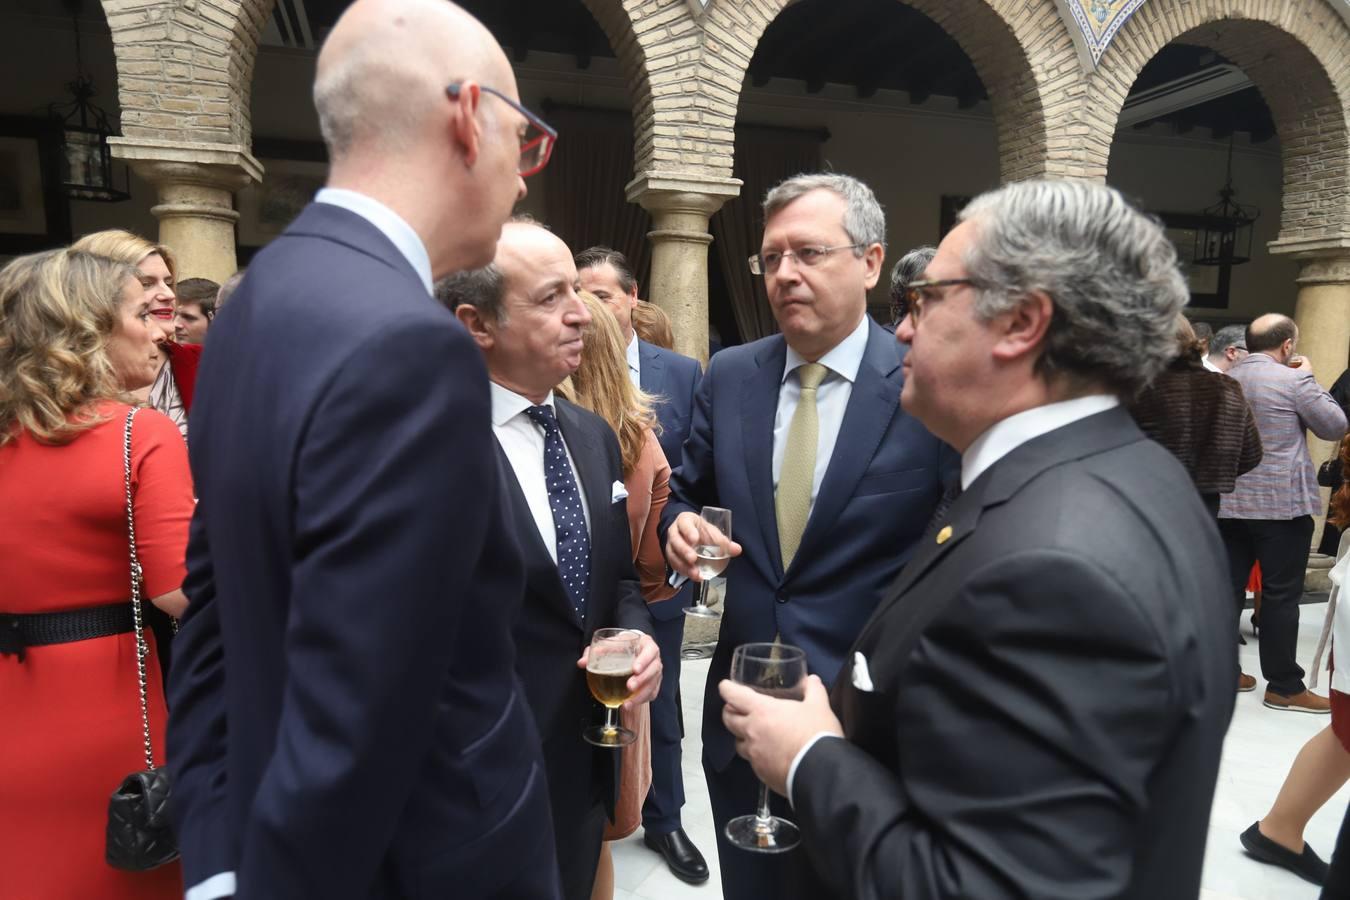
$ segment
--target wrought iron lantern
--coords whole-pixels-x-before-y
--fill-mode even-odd
[[[107,113],[91,100],[97,93],[92,80],[83,65],[79,26],[76,14],[80,5],[79,0],[66,0],[71,13],[75,40],[76,62],[76,77],[66,87],[74,99],[52,103],[49,108],[50,115],[59,123],[62,135],[59,150],[60,171],[63,190],[70,199],[110,202],[118,202],[129,198],[129,175],[124,168],[121,189],[115,184],[114,163],[107,138],[115,134],[109,123]]]
[[[1220,202],[1201,212],[1201,226],[1197,228],[1192,265],[1229,266],[1248,262],[1251,258],[1254,224],[1261,212],[1254,206],[1238,203],[1232,177],[1232,163],[1233,143],[1230,136],[1225,186],[1219,191]]]

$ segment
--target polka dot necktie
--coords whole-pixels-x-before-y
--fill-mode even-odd
[[[579,621],[584,621],[586,596],[589,579],[589,537],[579,491],[553,409],[548,406],[533,406],[526,410],[527,415],[543,430],[545,435],[544,458],[546,481],[550,507],[555,526],[557,562],[559,573]]]

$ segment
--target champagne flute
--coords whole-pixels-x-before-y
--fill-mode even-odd
[[[730,675],[732,681],[752,687],[757,692],[785,699],[804,700],[806,691],[807,665],[804,651],[797,647],[775,643],[751,643],[736,647],[733,654]],[[770,814],[770,789],[761,782],[757,812],[729,820],[725,828],[725,836],[735,846],[748,851],[763,853],[782,853],[794,848],[800,843],[800,830],[792,821]]]
[[[731,510],[706,505],[702,510],[698,525],[699,533],[698,542],[695,547],[698,574],[700,579],[696,602],[683,610],[686,615],[703,618],[721,618],[721,612],[710,608],[706,601],[709,581],[722,573],[728,566],[730,559],[727,543],[731,538]]]
[[[632,694],[627,683],[634,673],[634,663],[639,651],[641,634],[627,629],[605,628],[596,630],[591,641],[586,672],[587,685],[593,697],[606,708],[604,725],[588,727],[583,733],[583,738],[592,745],[608,748],[619,748],[637,740],[634,732],[618,725],[617,710]]]

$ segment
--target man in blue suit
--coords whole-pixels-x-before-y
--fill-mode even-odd
[[[762,275],[781,334],[720,352],[711,362],[697,394],[691,428],[662,521],[667,561],[676,572],[694,578],[700,507],[728,507],[733,513],[733,544],[720,637],[710,669],[703,724],[704,762],[718,838],[723,891],[728,900],[827,896],[800,849],[777,855],[750,853],[726,842],[723,830],[729,818],[754,812],[759,784],[724,726],[717,683],[728,676],[733,649],[742,643],[778,640],[805,649],[810,670],[831,684],[843,666],[845,654],[920,538],[948,482],[954,483],[960,465],[954,453],[899,407],[904,355],[892,336],[866,315],[866,292],[877,283],[884,254],[885,218],[870,188],[847,175],[819,174],[792,177],[769,192],[764,202],[765,226],[761,252],[750,259],[751,271]],[[791,818],[785,803],[775,797],[776,812]]]
[[[190,451],[199,503],[192,525],[185,590],[191,602],[175,647],[168,746],[188,900],[236,895],[252,898],[559,898],[559,884],[540,741],[519,679],[510,627],[523,595],[522,559],[500,503],[486,370],[472,340],[430,293],[433,276],[491,261],[504,220],[525,189],[522,178],[547,162],[547,141],[529,144],[539,121],[519,107],[512,69],[489,33],[471,16],[441,0],[358,0],[339,20],[319,57],[314,99],[332,164],[327,188],[251,265],[246,279],[218,319],[198,377]]]
[[[684,620],[683,609],[692,599],[692,585],[686,585],[675,597],[650,606],[664,671],[660,695],[651,703],[651,748],[652,786],[643,807],[644,844],[662,855],[674,875],[689,883],[700,884],[710,877],[705,859],[682,828],[681,813],[685,798],[681,764],[682,720],[679,697],[679,677]],[[656,412],[661,429],[659,441],[672,470],[679,465],[701,372],[698,361],[639,339],[632,326],[632,312],[638,301],[638,283],[624,254],[609,247],[592,247],[576,255],[575,262],[582,287],[607,304],[614,312],[625,335],[629,375],[637,387],[657,398]]]

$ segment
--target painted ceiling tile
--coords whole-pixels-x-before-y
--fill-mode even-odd
[[[1095,66],[1122,25],[1144,4],[1145,0],[1068,0],[1067,5],[1074,21],[1081,34],[1087,50]]]

